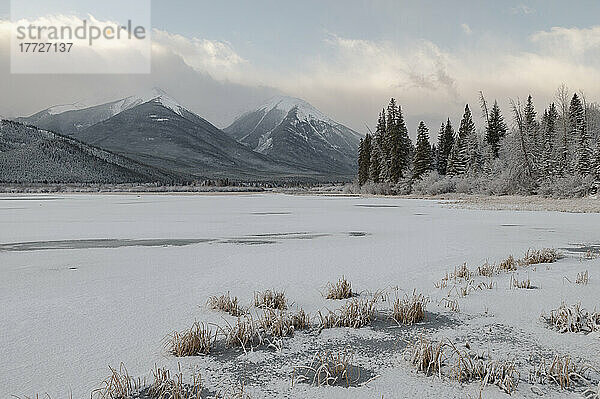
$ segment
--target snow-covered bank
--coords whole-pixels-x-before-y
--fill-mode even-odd
[[[471,209],[494,210],[533,211],[553,211],[575,213],[600,213],[600,199],[596,196],[590,196],[579,198],[568,198],[563,199],[542,197],[543,196],[487,196],[448,195],[439,197],[431,197],[451,200],[450,205],[458,207]]]
[[[447,337],[498,357],[518,360],[523,379],[527,378],[529,354],[546,355],[554,351],[571,354],[599,367],[600,343],[595,335],[561,334],[546,327],[538,316],[558,307],[563,300],[569,304],[579,301],[590,310],[600,305],[600,259],[583,260],[574,252],[560,262],[519,271],[519,279],[529,277],[538,290],[510,290],[510,274],[494,277],[495,289],[474,291],[459,300],[460,312],[456,313],[437,303],[449,293],[434,286],[445,274],[464,262],[475,268],[487,261],[498,261],[513,253],[517,257],[531,247],[576,248],[573,244],[600,245],[600,215],[550,212],[516,212],[448,208],[434,201],[381,198],[296,196],[269,194],[205,196],[159,195],[58,195],[0,197],[0,300],[2,304],[0,344],[5,367],[0,371],[0,397],[48,392],[54,398],[67,397],[72,388],[74,398],[85,398],[108,374],[108,367],[124,362],[133,376],[146,375],[154,364],[187,370],[197,366],[207,386],[216,387],[223,379],[243,379],[252,397],[462,397],[479,395],[479,384],[462,385],[416,374],[402,358],[402,341],[422,332],[435,337]],[[190,327],[195,320],[221,324],[234,319],[204,306],[209,296],[229,292],[248,305],[257,290],[282,289],[293,303],[314,315],[319,310],[339,308],[342,302],[323,299],[321,292],[328,281],[335,281],[344,274],[357,292],[366,293],[398,286],[400,294],[416,289],[431,297],[430,318],[422,325],[400,328],[385,324],[358,329],[333,329],[300,333],[284,341],[282,352],[259,350],[246,354],[235,351],[219,357],[173,358],[162,346],[166,334]],[[304,364],[322,348],[343,348],[349,345],[355,352],[353,363],[379,376],[365,386],[354,388],[319,388],[300,383],[291,388],[290,374],[295,365]],[[568,282],[585,269],[590,273],[588,286]],[[519,385],[517,396],[537,397],[525,381]],[[487,387],[484,397],[507,397],[495,387]],[[559,389],[543,387],[549,398],[566,396]]]

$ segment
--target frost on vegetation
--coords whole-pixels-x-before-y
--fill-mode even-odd
[[[374,321],[376,314],[376,302],[373,300],[364,300],[354,299],[345,303],[339,310],[335,311],[328,310],[324,315],[320,310],[319,314],[321,322],[320,328],[322,329],[340,327],[360,328],[370,324]]]
[[[326,289],[326,293],[325,295],[326,299],[347,299],[353,297],[352,285],[345,277],[341,277],[336,283],[328,283]]]
[[[490,385],[496,385],[503,391],[509,394],[516,390],[519,379],[519,374],[513,362],[501,361],[495,361],[467,350],[459,350],[455,344],[448,340],[434,341],[421,336],[412,343],[408,345],[405,351],[405,357],[416,370],[431,376],[446,377],[459,382],[465,382],[479,381],[483,386]]]
[[[530,372],[530,382],[534,383],[549,384],[559,385],[561,389],[568,389],[577,386],[581,386],[589,382],[591,367],[576,360],[572,359],[570,355],[560,355],[556,354],[551,362],[547,362],[546,359],[542,359],[540,363]]]
[[[99,388],[95,389],[91,395],[91,399],[133,399],[137,398],[160,399],[200,399],[203,390],[201,374],[194,372],[191,377],[191,381],[185,383],[180,365],[178,372],[171,374],[170,370],[156,367],[151,373],[152,379],[150,383],[145,380],[131,378],[123,363],[118,370],[109,367],[111,372],[110,376],[100,384]]]
[[[355,384],[358,376],[359,378],[359,370],[352,365],[352,353],[347,350],[342,351],[324,351],[316,353],[308,365],[302,365],[294,367],[292,378],[292,384],[295,382],[305,382],[317,386],[342,386],[349,387]]]
[[[552,328],[562,333],[576,333],[581,332],[588,333],[598,331],[600,331],[600,312],[589,312],[583,308],[582,309],[580,302],[569,306],[563,302],[558,308],[551,311],[549,315],[542,315],[542,319]]]

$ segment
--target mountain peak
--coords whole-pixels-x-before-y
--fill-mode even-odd
[[[264,110],[268,112],[274,109],[282,110],[287,115],[292,109],[296,108],[298,120],[309,120],[313,119],[332,122],[332,120],[309,103],[302,99],[288,96],[278,96],[272,98],[257,108],[260,110]]]
[[[182,111],[186,109],[163,90],[154,86],[152,89],[135,95],[124,98],[113,103],[112,107],[113,114],[115,115],[123,111],[134,107],[138,105],[152,101],[157,103],[179,115],[182,115]]]

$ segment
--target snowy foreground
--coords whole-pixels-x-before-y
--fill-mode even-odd
[[[235,381],[243,381],[252,398],[271,397],[318,398],[355,398],[479,397],[480,383],[463,384],[417,373],[403,357],[405,344],[421,334],[437,339],[446,338],[496,359],[514,361],[521,375],[515,397],[583,397],[584,386],[564,391],[552,384],[531,384],[527,376],[541,358],[551,360],[554,354],[568,354],[600,370],[600,336],[596,333],[562,333],[549,329],[539,316],[561,305],[579,302],[588,310],[600,309],[600,259],[583,259],[577,248],[600,244],[600,214],[574,214],[554,212],[493,211],[449,208],[435,201],[382,198],[291,196],[281,194],[217,195],[79,195],[0,196],[0,345],[1,351],[0,398],[49,393],[53,399],[86,398],[109,374],[108,366],[117,367],[123,362],[132,376],[146,376],[154,365],[200,371],[204,384],[212,390]],[[327,283],[344,275],[362,296],[384,289],[393,296],[395,286],[401,295],[416,290],[430,297],[427,321],[407,328],[383,321],[357,330],[341,328],[296,333],[294,337],[284,339],[281,351],[261,347],[249,353],[234,349],[216,356],[175,358],[163,348],[165,335],[200,321],[224,325],[235,318],[206,308],[208,296],[229,292],[250,305],[255,290],[283,289],[290,302],[315,316],[318,310],[339,308],[343,302],[324,299],[321,293]],[[532,266],[515,273],[521,281],[529,277],[536,289],[510,289],[510,273],[493,276],[494,288],[473,291],[465,297],[454,297],[461,307],[458,313],[438,304],[450,289],[433,286],[447,273],[465,262],[474,270],[486,261],[497,262],[511,254],[521,257],[528,248],[561,248],[566,257],[553,264]],[[306,364],[319,349],[352,350],[354,364],[373,380],[356,387],[315,387],[305,383],[290,384],[293,367]],[[483,398],[510,397],[494,385],[483,388]],[[578,273],[589,270],[590,279],[587,285],[574,284]]]

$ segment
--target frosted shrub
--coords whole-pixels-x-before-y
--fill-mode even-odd
[[[454,191],[454,185],[453,180],[449,177],[440,175],[435,170],[424,175],[421,179],[414,182],[412,188],[414,194],[425,195],[436,195],[449,193]]]
[[[540,183],[539,194],[550,197],[557,198],[577,198],[587,196],[594,192],[594,180],[593,176],[582,177],[578,175],[572,175],[559,178],[548,179]]]

